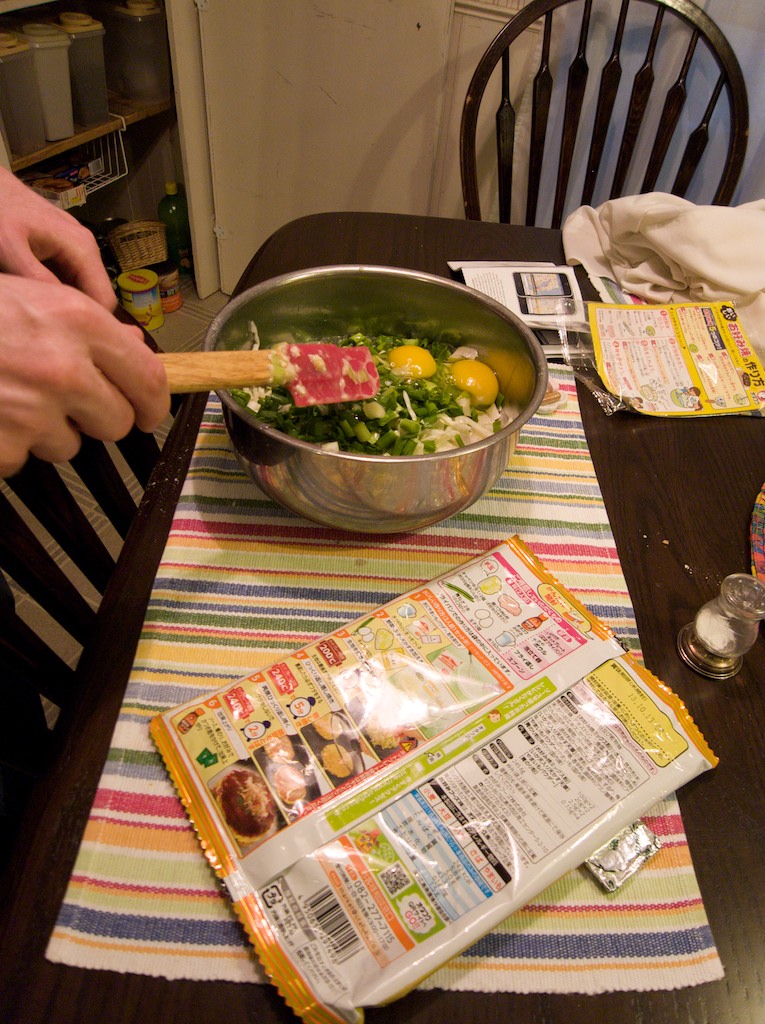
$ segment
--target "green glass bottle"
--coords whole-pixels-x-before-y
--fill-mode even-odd
[[[158,217],[166,226],[168,257],[178,268],[181,274],[188,276],[193,273],[193,257],[186,199],[175,181],[167,181],[165,187],[166,194],[160,201],[158,207]]]

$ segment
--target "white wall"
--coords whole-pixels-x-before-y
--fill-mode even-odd
[[[765,107],[761,99],[765,93],[765,7],[762,0],[695,0],[717,24],[726,36],[740,63],[746,82],[749,100],[750,134],[745,165],[734,199],[734,204],[765,198]]]

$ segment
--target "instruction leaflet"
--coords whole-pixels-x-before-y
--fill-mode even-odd
[[[684,303],[666,306],[653,305],[589,304],[589,315],[597,367],[604,386],[636,411],[658,416],[690,416],[739,413],[759,413],[765,404],[765,374],[733,303],[711,302],[707,303]]]

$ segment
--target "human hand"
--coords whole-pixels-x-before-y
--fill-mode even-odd
[[[134,424],[143,430],[154,430],[169,412],[169,394],[163,365],[143,340],[142,329],[121,323],[103,306],[74,287],[0,273],[0,308],[3,312],[0,334],[0,475],[7,476],[19,470],[30,453],[48,461],[68,461],[79,451],[81,432],[106,442],[123,438]]]
[[[108,309],[116,307],[116,297],[102,262],[95,237],[70,214],[53,205],[16,178],[13,173],[0,166],[0,271],[44,282],[60,281],[74,286]]]

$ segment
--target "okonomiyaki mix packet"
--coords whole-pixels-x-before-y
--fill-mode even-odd
[[[155,718],[150,727],[213,867],[222,878],[266,972],[295,1012],[310,1022],[361,1022],[364,1008],[395,999],[473,943],[571,868],[575,868],[663,797],[718,762],[678,698],[627,654],[611,632],[560,586],[516,537],[474,560],[285,657],[277,664]]]

